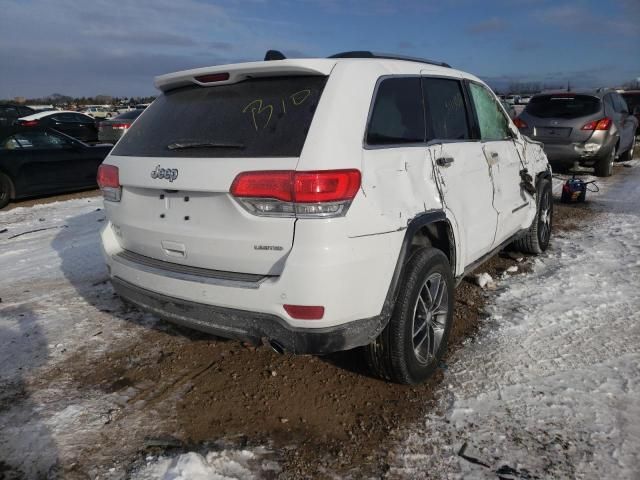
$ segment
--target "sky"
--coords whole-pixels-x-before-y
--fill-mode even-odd
[[[196,67],[262,59],[267,49],[279,49],[289,57],[324,57],[340,51],[365,50],[395,53],[440,60],[479,76],[495,88],[503,89],[513,82],[543,82],[560,85],[570,81],[573,87],[613,86],[640,78],[640,0],[275,0],[0,0],[0,98],[47,96],[56,93],[73,96],[142,96],[155,94],[153,76]]]

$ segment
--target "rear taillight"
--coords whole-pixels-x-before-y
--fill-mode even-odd
[[[604,118],[597,120],[592,121],[584,125],[580,130],[591,131],[598,130],[600,131],[605,130],[609,130],[612,124],[612,119],[608,117],[604,117]]]
[[[39,124],[39,120],[23,120],[18,122],[20,126],[29,127],[37,126]]]
[[[515,125],[518,129],[524,129],[528,127],[528,125],[523,120],[518,117],[517,117],[513,119],[513,121]]]
[[[264,216],[317,217],[329,217],[344,216],[361,185],[361,175],[359,170],[350,169],[348,170],[334,170],[301,172],[291,171],[269,171],[245,172],[238,175],[233,182],[230,191],[245,209],[254,214]]]
[[[97,182],[99,187],[103,193],[104,199],[113,202],[119,202],[121,198],[121,186],[119,180],[119,170],[116,166],[105,164],[99,166],[97,174]]]
[[[125,130],[129,128],[131,124],[127,123],[113,123],[112,125],[111,123],[111,128],[119,130]]]
[[[306,320],[318,320],[323,318],[324,314],[324,306],[311,306],[293,305],[289,305],[285,304],[283,306],[285,310],[291,317],[295,319]]]

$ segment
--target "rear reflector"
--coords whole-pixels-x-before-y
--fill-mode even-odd
[[[516,117],[513,121],[515,125],[518,129],[523,129],[528,127],[528,125],[523,120],[518,117]]]
[[[105,164],[99,165],[97,176],[97,182],[99,187],[102,191],[105,200],[119,202],[121,197],[121,188],[119,180],[119,170],[116,166]]]
[[[608,117],[604,117],[604,118],[597,120],[592,121],[584,125],[581,130],[591,131],[598,130],[598,131],[609,130],[612,124],[612,119]]]
[[[211,74],[194,77],[198,82],[203,83],[211,83],[228,80],[230,77],[229,73],[217,73],[215,74]]]
[[[318,320],[323,318],[324,312],[324,306],[313,306],[291,305],[287,305],[283,305],[285,310],[292,318],[302,320]]]
[[[344,215],[360,187],[361,181],[360,171],[355,169],[346,170],[304,171],[261,171],[240,173],[233,181],[230,192],[241,204],[246,209],[253,214],[266,216],[331,217]]]

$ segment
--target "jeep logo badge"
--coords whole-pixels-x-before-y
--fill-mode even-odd
[[[170,181],[168,182],[173,182],[178,176],[178,169],[162,168],[158,165],[151,173],[151,178],[156,179],[166,179]]]

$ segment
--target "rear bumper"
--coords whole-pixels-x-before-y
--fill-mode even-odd
[[[375,339],[388,319],[386,300],[402,242],[404,231],[359,238],[346,238],[338,222],[309,221],[299,223],[296,234],[300,244],[292,249],[279,277],[219,272],[197,268],[158,263],[149,258],[145,263],[122,250],[110,222],[102,231],[103,252],[116,290],[125,299],[171,321],[226,337],[258,342],[264,339],[278,343],[283,349],[297,353],[326,353],[368,344]],[[324,306],[324,317],[318,320],[293,319],[284,308],[284,304]],[[330,232],[343,236],[343,241],[337,241]]]
[[[112,277],[112,284],[116,292],[123,298],[139,307],[173,323],[227,338],[250,342],[254,344],[267,343],[279,350],[299,354],[322,354],[345,350],[368,344],[377,336],[385,325],[381,316],[358,320],[333,327],[314,329],[293,328],[277,316],[267,314],[213,306],[175,298],[159,294],[134,285],[116,277]]]
[[[576,161],[581,165],[588,166],[592,166],[601,159],[607,157],[610,153],[614,143],[609,142],[604,144],[595,142],[577,142],[573,143],[559,144],[544,143],[544,150],[550,163],[565,165],[573,165]]]

